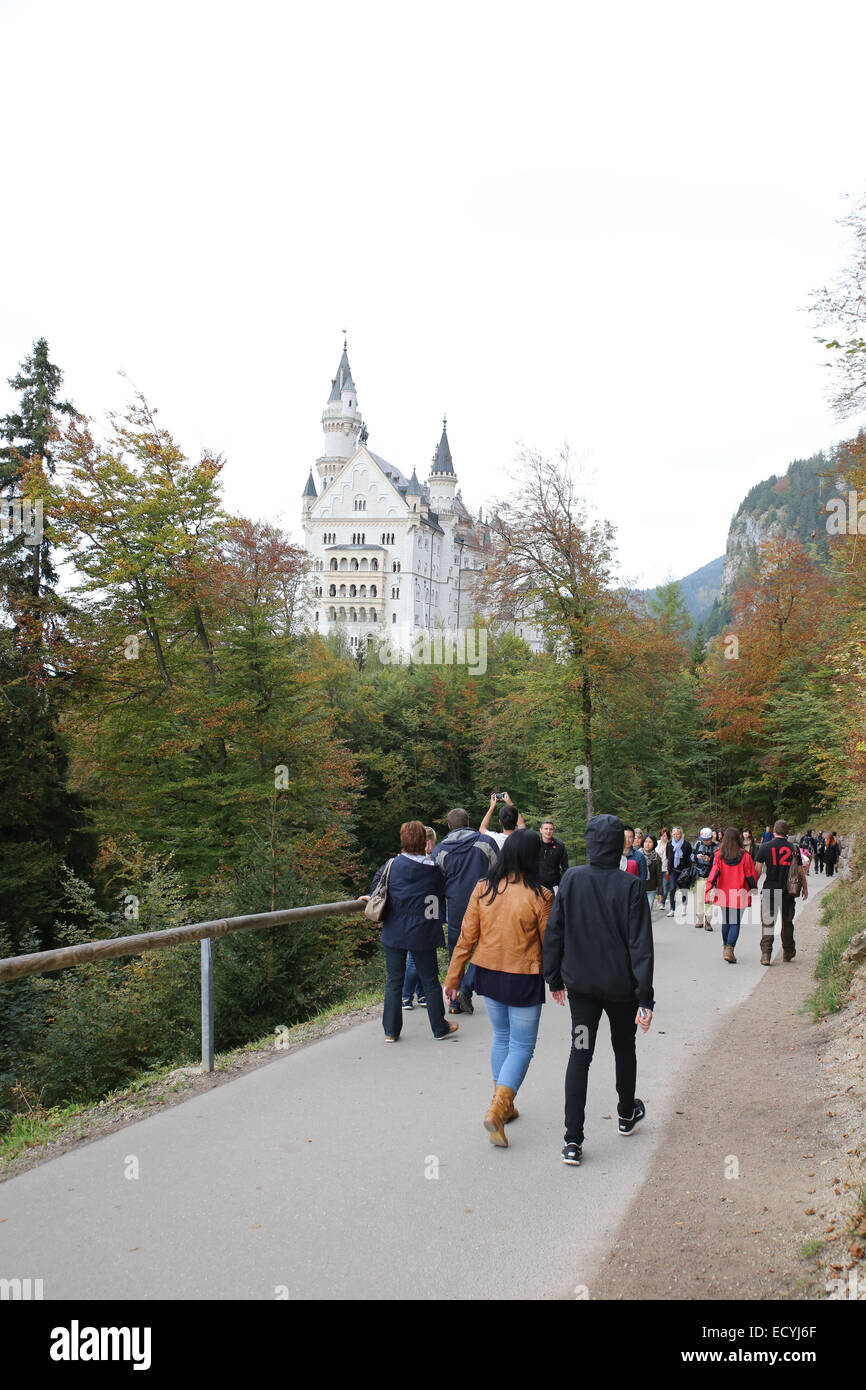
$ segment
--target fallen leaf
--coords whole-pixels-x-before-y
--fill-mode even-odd
[[[250,1229],[261,1229],[261,1223],[256,1223],[251,1226]]]
[[[815,1208],[807,1208],[804,1210],[804,1214],[811,1215],[815,1215]]]
[[[862,1259],[866,1253],[866,1249],[863,1245],[856,1243],[852,1243],[848,1248],[848,1253],[856,1260]]]

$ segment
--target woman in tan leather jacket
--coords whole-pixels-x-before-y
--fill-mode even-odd
[[[545,993],[542,958],[544,932],[554,893],[537,882],[541,840],[537,832],[521,828],[507,838],[488,878],[482,879],[471,894],[443,988],[447,999],[455,999],[470,955],[476,970],[475,992],[484,997],[493,1032],[491,1061],[495,1091],[483,1122],[493,1145],[508,1147],[504,1124],[519,1117],[513,1100],[525,1076],[534,1051]]]

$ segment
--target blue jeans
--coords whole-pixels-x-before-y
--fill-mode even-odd
[[[679,874],[678,870],[672,869],[669,878],[670,910],[675,911],[676,906],[675,897]],[[685,889],[680,889],[680,893],[685,897],[688,891]]]
[[[402,999],[410,1002],[416,994],[419,1000],[426,998],[425,997],[420,977],[411,952],[407,956],[407,966],[402,988]]]
[[[738,939],[742,909],[728,906],[723,906],[723,916],[722,933],[723,945],[733,947]]]
[[[494,1084],[508,1087],[516,1093],[524,1079],[534,1052],[542,1008],[541,1004],[525,1007],[511,1006],[485,996],[485,1004],[493,1031],[491,1062]]]

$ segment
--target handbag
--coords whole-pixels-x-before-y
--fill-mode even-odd
[[[697,867],[693,862],[689,862],[677,875],[677,888],[690,889],[696,881],[698,876],[698,871]]]
[[[394,859],[392,858],[388,862],[382,875],[367,903],[364,910],[365,915],[370,919],[377,922],[381,921],[387,907],[389,878]]]

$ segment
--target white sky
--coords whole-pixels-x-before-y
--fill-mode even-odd
[[[350,359],[373,450],[424,478],[447,410],[450,443],[465,502],[474,510],[502,489],[519,441],[547,451],[567,440],[595,474],[594,501],[618,528],[623,576],[646,584],[685,574],[723,552],[730,517],[751,484],[855,431],[831,418],[819,331],[802,306],[849,257],[844,195],[866,189],[862,79],[866,10],[860,0],[794,0],[523,3],[443,0],[425,8],[407,1],[0,0],[0,380],[0,414],[16,400],[5,384],[38,336],[45,336],[76,406],[99,419],[129,395],[124,369],[192,456],[205,445],[225,453],[225,501],[235,510],[281,523],[300,540],[300,492],[322,444],[320,419],[348,326]]]

